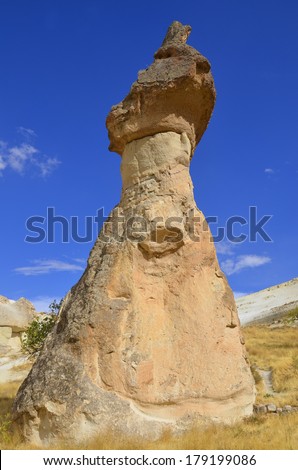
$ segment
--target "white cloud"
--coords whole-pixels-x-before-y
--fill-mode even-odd
[[[271,168],[265,168],[264,172],[267,174],[273,174],[276,172]]]
[[[61,295],[59,296],[52,296],[54,297],[46,296],[38,296],[34,298],[31,298],[29,299],[33,304],[34,305],[37,312],[49,312],[49,306],[55,299],[58,303],[62,297]]]
[[[74,261],[78,263],[82,263],[85,264],[86,263],[86,259],[82,258],[73,258],[73,262]]]
[[[35,159],[33,163],[35,165],[40,169],[40,173],[43,177],[47,176],[52,173],[55,168],[61,163],[58,159],[54,158],[46,158],[45,160],[41,161]]]
[[[66,272],[68,271],[73,272],[77,271],[81,271],[85,268],[83,266],[77,263],[71,263],[65,262],[58,260],[33,260],[31,266],[27,266],[16,268],[13,270],[18,273],[26,276],[30,276],[46,274],[54,272]]]
[[[215,242],[215,246],[217,254],[224,255],[229,255],[233,254],[233,251],[232,244],[226,241],[221,241],[223,242]]]
[[[2,173],[1,173],[7,166],[6,158],[5,157],[7,149],[7,146],[6,142],[0,140],[0,177]]]
[[[26,141],[17,145],[11,146],[6,142],[0,140],[0,177],[5,170],[9,169],[19,174],[24,174],[26,170],[34,168],[34,167],[38,169],[38,175],[43,177],[47,176],[53,172],[61,162],[57,158],[49,157],[44,154],[35,146],[31,145],[28,141],[28,137],[36,136],[35,131],[21,127],[18,129]]]
[[[0,153],[0,173],[1,175],[1,171],[5,169],[6,167],[6,163]]]
[[[239,272],[247,268],[254,268],[269,263],[271,260],[271,258],[265,256],[251,255],[241,255],[233,259],[229,258],[222,262],[221,266],[224,272],[229,275]]]
[[[18,133],[20,134],[27,139],[30,139],[34,137],[37,137],[37,135],[34,130],[20,126],[20,127],[17,128]]]
[[[6,156],[7,166],[18,173],[23,173],[24,171],[25,165],[28,161],[33,160],[33,155],[37,154],[38,150],[31,145],[26,143],[22,143],[21,145],[10,148],[8,148]]]

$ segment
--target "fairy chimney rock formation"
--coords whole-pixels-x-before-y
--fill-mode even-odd
[[[186,43],[191,28],[175,21],[170,27],[161,48],[156,52],[153,64],[139,75],[126,98],[111,110],[107,120],[111,149],[122,155],[121,169],[123,181],[121,200],[106,222],[91,252],[86,270],[78,283],[71,290],[63,303],[59,321],[18,394],[14,406],[15,421],[25,438],[33,442],[49,443],[58,438],[81,440],[106,431],[156,438],[166,429],[182,430],[193,424],[214,420],[228,422],[253,413],[254,385],[246,354],[232,291],[219,267],[211,235],[203,215],[196,207],[189,170],[191,157],[208,124],[215,103],[215,92],[209,61]]]
[[[191,144],[191,154],[200,140],[208,124],[215,102],[215,90],[208,60],[193,48],[185,43],[190,32],[190,26],[184,26],[175,21],[170,27],[161,48],[155,53],[155,61],[150,67],[139,72],[137,81],[133,84],[129,94],[121,103],[113,107],[107,119],[110,142],[110,150],[123,154],[126,144],[141,138],[159,133],[172,131],[180,134],[186,133]]]

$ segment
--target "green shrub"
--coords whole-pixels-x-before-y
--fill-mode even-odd
[[[298,320],[298,307],[296,307],[296,308],[288,312],[285,319],[286,323],[293,323],[293,322]]]
[[[41,350],[45,340],[48,335],[52,330],[57,320],[59,311],[60,311],[63,301],[63,297],[58,303],[55,299],[49,306],[50,313],[46,314],[42,317],[35,317],[26,330],[24,336],[22,340],[22,349],[25,354],[33,355],[37,353]]]
[[[47,336],[53,328],[55,324],[58,316],[53,314],[49,314],[41,318],[35,317],[26,330],[24,336],[22,340],[22,349],[24,353],[31,355],[38,353],[41,349]]]
[[[64,299],[62,298],[58,303],[56,300],[56,298],[49,306],[49,307],[51,314],[53,314],[58,315],[58,314],[60,310]]]

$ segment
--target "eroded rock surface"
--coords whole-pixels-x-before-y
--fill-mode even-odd
[[[132,85],[130,92],[122,102],[113,107],[107,119],[107,125],[111,143],[109,149],[122,154],[126,144],[134,140],[153,135],[157,133],[172,131],[179,133],[185,132],[190,140],[192,153],[207,127],[215,102],[215,90],[208,60],[195,49],[185,43],[190,31],[190,26],[183,26],[178,22],[173,22],[161,47],[155,54],[155,60],[151,66],[139,72],[137,81]]]
[[[32,303],[25,298],[21,298],[16,301],[12,301],[3,296],[0,296],[0,327],[10,327],[14,333],[23,332],[27,327],[37,313]]]
[[[0,296],[0,384],[22,381],[27,376],[32,364],[22,352],[22,336],[34,317],[37,313],[32,303],[24,298],[14,301],[10,300],[4,296]]]
[[[155,61],[139,78],[124,101],[112,109],[107,122],[112,149],[122,154],[121,172],[123,179],[121,202],[111,213],[90,255],[85,273],[68,294],[62,307],[59,321],[18,394],[14,409],[16,423],[25,437],[34,442],[49,443],[57,438],[83,440],[94,434],[109,431],[155,438],[165,429],[182,430],[195,423],[211,420],[230,421],[253,413],[254,385],[247,359],[233,295],[219,266],[210,232],[203,215],[196,207],[189,167],[194,148],[206,128],[214,105],[215,91],[208,61],[195,50],[185,44],[190,28],[175,22],[170,28],[161,49],[155,54]]]

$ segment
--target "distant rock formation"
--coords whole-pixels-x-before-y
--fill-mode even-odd
[[[238,298],[236,302],[238,309],[241,325],[246,325],[254,323],[268,323],[280,318],[289,311],[298,307],[298,278],[293,279],[288,281],[248,295]]]
[[[17,301],[10,300],[0,295],[0,383],[16,382],[24,380],[31,368],[32,364],[25,355],[21,352],[21,339],[26,329],[37,313],[32,303],[25,298],[21,298]]]
[[[58,438],[83,440],[97,433],[118,432],[156,439],[165,429],[182,430],[193,424],[211,420],[230,421],[252,414],[254,398],[254,385],[246,355],[233,295],[219,266],[210,232],[203,215],[196,207],[189,170],[191,157],[208,124],[215,101],[215,91],[209,63],[199,52],[185,44],[191,28],[175,22],[170,28],[161,48],[156,52],[154,63],[139,75],[126,98],[111,110],[107,120],[111,149],[122,155],[121,169],[123,184],[121,200],[106,222],[90,255],[87,268],[81,279],[70,291],[63,304],[58,322],[17,396],[14,407],[15,421],[24,437],[33,442],[47,444]]]
[[[32,303],[28,300],[24,298],[20,298],[19,300],[15,301],[10,300],[3,296],[0,296],[0,328],[5,327],[10,327],[14,333],[24,332],[27,327],[37,313]]]

